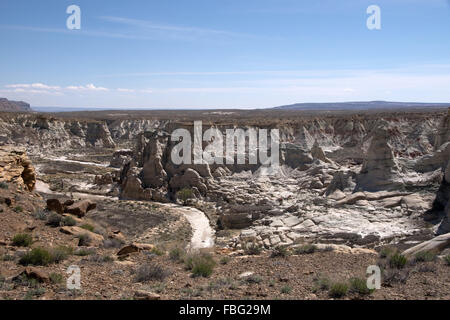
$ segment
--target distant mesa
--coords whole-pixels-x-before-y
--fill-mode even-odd
[[[407,102],[400,102],[378,101],[361,101],[357,102],[347,102],[325,103],[299,103],[290,105],[286,105],[273,108],[273,109],[290,110],[358,110],[381,109],[391,109],[414,108],[437,108],[450,107],[450,103],[429,103]]]
[[[11,101],[5,98],[0,98],[0,111],[19,112],[28,112],[33,111],[28,103],[21,101]]]

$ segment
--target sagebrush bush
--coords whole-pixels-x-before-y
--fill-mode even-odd
[[[33,241],[32,236],[29,234],[18,234],[14,236],[12,240],[12,244],[15,246],[22,247],[27,247],[31,245]]]
[[[123,246],[124,245],[124,241],[119,239],[113,238],[109,239],[104,240],[103,245],[104,248],[119,248]]]
[[[54,227],[58,227],[61,225],[62,217],[62,216],[58,214],[53,212],[54,213],[49,214],[47,218],[47,225]]]
[[[205,277],[209,277],[213,272],[214,268],[216,264],[214,259],[211,254],[203,253],[195,253],[189,255],[185,260],[185,264],[188,270],[191,270],[193,276],[196,277],[200,276]]]
[[[19,213],[23,212],[23,208],[20,206],[16,206],[14,209],[15,212]]]
[[[173,261],[178,262],[182,262],[184,258],[185,254],[185,252],[182,248],[177,246],[177,247],[172,248],[169,252],[169,258]]]
[[[271,257],[285,257],[289,256],[289,252],[287,248],[288,247],[282,246],[277,246],[272,250]]]
[[[92,242],[92,241],[91,237],[87,234],[82,234],[78,236],[79,242],[78,241],[78,246],[89,246]]]
[[[415,256],[415,258],[414,260],[418,262],[430,262],[435,260],[437,256],[435,252],[431,251],[420,251],[422,252],[418,252]]]
[[[225,256],[221,258],[219,262],[221,265],[225,265],[229,263],[228,262],[232,259],[230,257],[226,256]]]
[[[33,248],[33,249],[22,256],[19,261],[19,264],[26,266],[29,265],[46,266],[52,262],[52,256],[49,250],[42,248]]]
[[[58,263],[67,259],[68,257],[69,256],[73,254],[73,248],[64,246],[57,246],[59,247],[54,248],[50,251],[52,259],[52,262],[57,263]]]
[[[61,220],[63,226],[74,226],[76,225],[76,221],[73,217],[69,216],[66,216],[62,218],[62,222]]]
[[[153,247],[150,251],[150,253],[160,256],[166,255],[164,254],[166,253],[162,248],[158,247],[154,246],[156,247]]]
[[[158,264],[152,263],[147,263],[142,265],[137,269],[136,274],[136,281],[139,282],[144,282],[151,281],[155,280],[160,281],[164,280],[170,273],[167,269],[162,266]]]
[[[392,254],[396,253],[396,249],[391,247],[383,247],[380,251],[379,255],[381,259],[382,258],[386,258],[392,255]]]
[[[35,214],[33,214],[36,219],[44,221],[47,220],[48,214],[48,212],[47,211],[43,211],[39,210],[35,212],[33,213]]]
[[[186,204],[189,199],[193,199],[194,198],[194,194],[192,189],[188,188],[184,188],[182,189],[176,193],[176,198],[182,200],[183,204]]]
[[[449,267],[450,265],[450,255],[448,255],[444,257],[444,260]]]
[[[407,258],[399,253],[396,253],[389,257],[389,265],[391,268],[395,268],[400,269],[404,268],[408,261]]]
[[[301,246],[295,249],[295,254],[300,255],[306,254],[310,254],[314,253],[317,249],[317,246],[313,244],[307,244],[302,246]]]
[[[244,244],[244,248],[243,248],[246,255],[258,255],[261,253],[262,249],[262,247],[258,244],[253,242],[251,243]]]
[[[367,283],[366,280],[359,278],[353,278],[351,279],[350,280],[350,291],[357,293],[361,295],[367,295],[373,292],[373,290],[372,290],[367,287]]]
[[[345,296],[348,292],[348,285],[345,283],[338,282],[332,284],[329,291],[329,295],[334,298],[340,298]]]
[[[314,283],[313,292],[329,290],[330,286],[331,286],[331,282],[328,278],[320,276],[316,277],[313,281]]]
[[[95,253],[96,252],[92,249],[89,249],[81,248],[76,250],[75,250],[73,254],[77,256],[87,256]]]
[[[80,226],[82,228],[91,232],[94,232],[95,228],[95,227],[89,224],[84,224]]]
[[[55,273],[51,273],[49,276],[50,279],[52,283],[57,284],[59,284],[63,282],[63,276],[61,274]]]
[[[283,286],[280,291],[283,294],[290,294],[292,290],[293,289],[289,286]]]
[[[0,189],[8,189],[9,187],[7,183],[3,181],[1,182],[0,183]]]

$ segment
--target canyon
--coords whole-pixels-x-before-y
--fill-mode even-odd
[[[428,109],[376,110],[240,110],[216,111],[114,111],[47,113],[0,113],[0,181],[18,187],[19,201],[28,193],[31,200],[21,206],[31,212],[51,210],[49,203],[61,206],[60,215],[73,216],[72,205],[79,209],[82,203],[96,203],[95,208],[83,210],[83,215],[74,217],[86,221],[102,231],[91,235],[98,245],[109,239],[120,239],[130,252],[145,253],[152,246],[174,247],[180,245],[188,250],[211,250],[233,256],[243,256],[254,246],[267,253],[284,248],[294,251],[307,244],[353,255],[372,255],[385,246],[395,246],[403,250],[428,241],[437,248],[433,239],[450,231],[449,195],[450,169],[450,109],[437,107]],[[183,163],[173,161],[173,154],[179,152],[180,138],[171,134],[180,129],[195,137],[194,121],[202,121],[201,136],[208,129],[213,129],[225,136],[228,130],[279,130],[279,163],[275,165],[251,161],[251,155],[262,151],[246,140],[243,150],[238,149],[235,154],[219,154],[220,161]],[[17,229],[23,229],[23,222],[15,220],[6,224],[4,235],[9,238]],[[61,229],[66,241],[82,232],[74,226]],[[215,139],[202,139],[200,151],[210,150]],[[441,256],[448,254],[448,239],[438,243]],[[49,231],[55,242],[63,235]],[[136,264],[136,257],[129,256],[130,265]]]

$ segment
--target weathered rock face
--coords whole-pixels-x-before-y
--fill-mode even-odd
[[[381,190],[392,189],[396,187],[395,177],[399,170],[398,166],[395,160],[391,147],[388,142],[389,137],[389,133],[385,128],[380,128],[375,132],[368,150],[360,172],[357,178],[357,184],[356,188],[359,190],[372,191],[377,191]]]
[[[117,168],[121,168],[128,162],[132,159],[133,151],[131,150],[126,149],[124,150],[119,150],[115,151],[112,157],[112,159],[110,163],[110,167]]]
[[[450,141],[450,107],[447,114],[441,121],[438,128],[438,132],[436,137],[435,146],[436,149],[440,148],[443,144],[449,141]]]
[[[440,168],[445,169],[447,163],[450,159],[450,142],[446,142],[439,147],[436,151],[431,154],[426,155],[420,158],[415,161],[414,166],[415,171],[422,172],[428,172],[436,170]]]
[[[442,220],[440,223],[437,233],[442,234],[450,232],[450,160],[446,167],[443,180],[441,185],[438,191],[435,199],[433,205],[433,210],[432,217],[437,214],[438,217],[443,216]]]
[[[26,146],[28,152],[40,153],[44,150],[50,150],[54,151],[64,149],[76,149],[88,147],[100,147],[111,148],[115,147],[115,143],[112,138],[105,122],[99,121],[80,120],[72,119],[58,119],[47,115],[25,114],[21,113],[14,116],[4,114],[0,116],[0,144],[13,144]]]
[[[27,112],[32,111],[32,110],[29,104],[25,102],[21,101],[11,101],[5,98],[0,98],[0,111]]]
[[[323,150],[319,145],[318,141],[316,139],[311,149],[311,157],[312,155],[313,159],[317,159],[323,162],[328,163],[332,163],[326,156]]]
[[[13,183],[29,191],[33,191],[35,186],[36,181],[36,177],[35,170],[31,162],[23,149],[17,148],[13,146],[0,146],[0,181],[8,183]]]

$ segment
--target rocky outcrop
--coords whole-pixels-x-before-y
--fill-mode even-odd
[[[428,172],[436,170],[441,168],[445,170],[447,163],[450,159],[450,142],[446,142],[439,147],[436,151],[430,154],[424,156],[416,160],[414,166],[414,170],[420,172]]]
[[[0,111],[17,112],[28,112],[32,111],[30,104],[27,103],[22,101],[11,101],[5,98],[0,98]]]
[[[312,155],[313,159],[317,159],[323,162],[331,164],[333,162],[327,158],[323,150],[319,145],[317,140],[315,140],[314,144],[311,149],[311,157]]]
[[[402,254],[408,257],[412,257],[421,252],[426,252],[430,251],[435,253],[439,253],[440,252],[446,248],[450,247],[450,233],[448,233],[436,237],[428,241],[426,241],[408,249],[403,252]]]
[[[449,107],[447,114],[441,121],[439,125],[435,143],[435,148],[438,149],[445,143],[449,141],[450,141],[450,109]]]
[[[57,199],[47,199],[47,210],[55,212],[59,214],[68,213],[76,216],[80,218],[84,217],[88,212],[96,208],[96,203],[88,200],[82,200],[76,202],[72,200],[68,200],[62,203]]]
[[[128,162],[132,159],[133,151],[128,149],[123,149],[125,150],[119,150],[115,151],[110,162],[110,167],[117,168],[121,168]]]
[[[29,191],[33,191],[36,183],[36,173],[31,161],[24,150],[13,146],[0,146],[0,182],[12,183]]]
[[[437,192],[436,197],[433,203],[433,207],[431,211],[425,214],[425,220],[438,220],[439,226],[437,232],[438,234],[442,234],[450,232],[450,160],[446,167],[441,185]]]
[[[356,190],[373,191],[377,191],[398,188],[398,181],[395,181],[399,172],[399,168],[395,160],[393,152],[388,142],[390,134],[385,128],[378,128],[374,134],[364,160],[361,170],[357,178]]]

